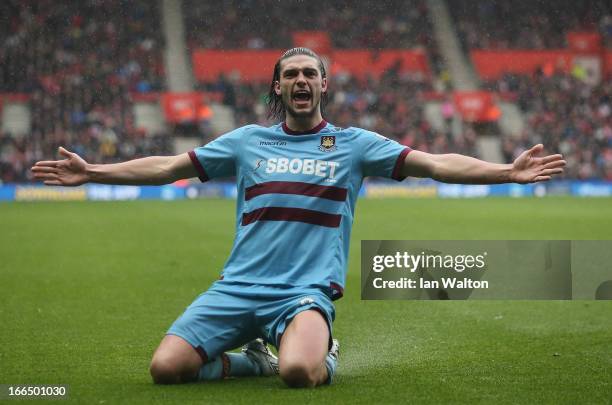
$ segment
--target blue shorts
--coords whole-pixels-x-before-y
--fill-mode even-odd
[[[191,344],[205,361],[215,358],[225,351],[234,349],[256,338],[260,337],[278,348],[281,336],[292,319],[300,312],[312,309],[318,310],[326,320],[329,327],[331,341],[332,322],[335,318],[335,309],[330,297],[318,289],[286,288],[255,285],[219,280],[214,283],[209,290],[199,295],[170,328],[167,333],[181,337]]]

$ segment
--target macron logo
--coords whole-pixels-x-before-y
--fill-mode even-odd
[[[279,140],[274,140],[272,141],[261,141],[259,142],[259,146],[286,146],[288,142]]]
[[[283,157],[279,158],[268,158],[266,166],[266,173],[287,173],[311,175],[327,178],[329,181],[333,181],[336,170],[339,166],[339,162],[310,159],[300,159],[298,158],[290,159]]]

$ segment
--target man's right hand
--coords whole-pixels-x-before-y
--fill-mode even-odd
[[[88,163],[75,153],[70,152],[62,147],[58,147],[59,155],[63,156],[67,159],[54,161],[38,161],[31,169],[35,179],[43,182],[47,185],[70,186],[77,186],[85,183],[89,181],[86,168]]]

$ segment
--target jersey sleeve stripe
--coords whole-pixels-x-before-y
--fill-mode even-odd
[[[189,156],[193,165],[198,173],[198,178],[199,178],[201,182],[205,182],[209,180],[209,178],[204,168],[198,159],[195,153],[196,152],[192,150],[188,152]]]
[[[249,200],[260,195],[267,194],[291,194],[315,197],[336,201],[345,201],[347,196],[347,189],[334,186],[327,186],[301,182],[274,181],[254,185],[245,189],[245,200]]]
[[[318,211],[299,208],[275,207],[263,207],[243,214],[242,221],[242,225],[245,226],[258,221],[287,221],[300,222],[327,227],[335,228],[339,227],[341,219],[341,215],[325,213]]]
[[[413,150],[407,147],[406,148],[402,150],[397,159],[393,170],[391,178],[395,180],[400,181],[404,180],[407,176],[402,176],[401,171],[406,156]]]

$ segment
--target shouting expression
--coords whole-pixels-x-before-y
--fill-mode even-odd
[[[281,96],[287,113],[295,118],[310,117],[320,112],[321,95],[327,91],[327,78],[323,78],[318,63],[317,59],[306,55],[296,55],[286,59],[281,62],[280,81],[275,82],[275,90],[276,94]]]

